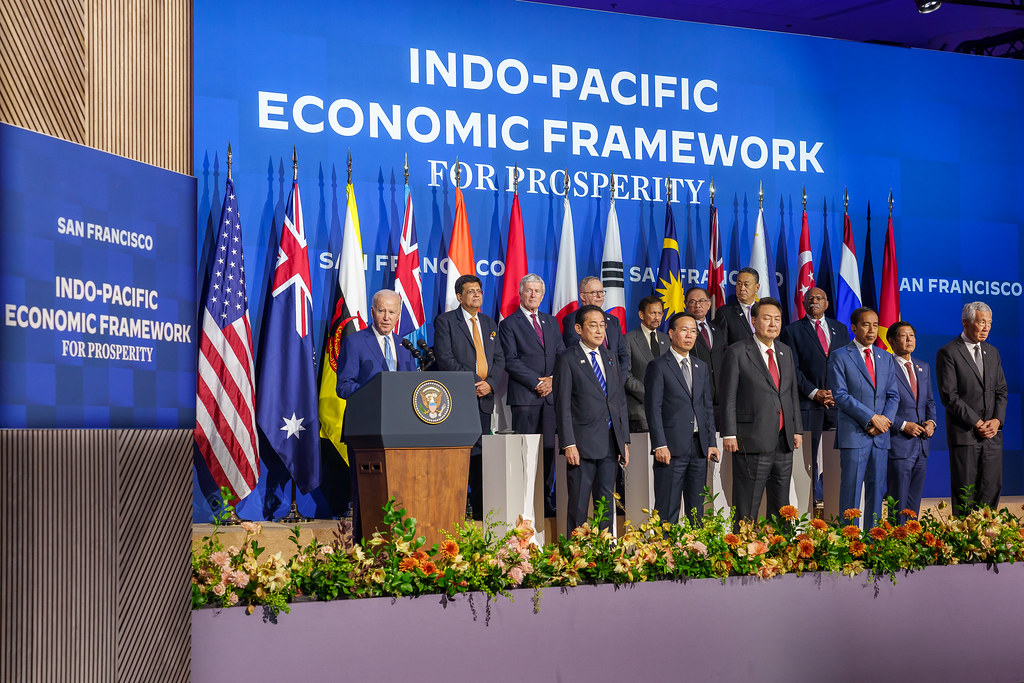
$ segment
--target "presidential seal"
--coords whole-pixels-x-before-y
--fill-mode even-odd
[[[419,384],[414,391],[412,399],[414,411],[421,420],[429,424],[438,424],[444,421],[449,415],[451,411],[451,397],[447,388],[437,380],[427,380]]]

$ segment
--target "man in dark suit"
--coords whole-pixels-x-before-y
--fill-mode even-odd
[[[937,354],[936,370],[940,399],[945,408],[946,431],[949,448],[953,511],[962,516],[978,505],[998,506],[1002,476],[1003,427],[1007,405],[1007,386],[998,350],[986,341],[992,326],[992,311],[983,301],[965,304],[962,314],[963,331],[961,335],[941,348]]]
[[[719,458],[719,451],[715,444],[715,428],[709,366],[691,353],[698,336],[696,320],[690,313],[677,313],[669,319],[670,351],[648,363],[645,378],[647,389],[645,404],[655,462],[653,468],[655,506],[664,521],[678,524],[682,496],[688,520],[693,525],[699,524],[704,508],[703,492],[707,477],[707,461]]]
[[[544,295],[544,281],[538,276],[531,273],[521,279],[519,289],[521,307],[499,323],[499,338],[505,360],[505,370],[508,375],[507,402],[510,407],[513,431],[520,434],[543,434],[544,451],[546,516],[553,512],[555,419],[554,413],[553,377],[556,357],[564,348],[557,319],[538,310]]]
[[[645,387],[644,380],[646,369],[650,361],[666,352],[669,347],[669,337],[658,330],[663,316],[663,307],[660,297],[652,295],[643,298],[639,304],[639,316],[641,325],[625,334],[624,338],[630,361],[626,375],[625,385],[630,433],[648,432],[648,425],[644,408]]]
[[[823,483],[818,460],[820,442],[823,431],[835,430],[837,416],[832,392],[827,387],[827,360],[830,353],[849,343],[849,334],[846,328],[835,320],[824,316],[829,304],[826,293],[822,289],[815,287],[807,290],[804,296],[805,317],[790,324],[782,332],[779,339],[793,350],[800,400],[801,414],[805,429],[811,433],[812,480],[814,488],[813,498],[816,502],[823,500]]]
[[[733,456],[733,499],[737,520],[756,518],[763,494],[767,494],[768,515],[777,515],[780,508],[789,504],[789,493],[792,470],[792,451],[801,446],[803,427],[800,414],[795,369],[791,349],[776,341],[782,326],[782,304],[767,296],[753,306],[754,333],[751,338],[732,345],[726,351],[720,395],[723,418],[721,428],[724,449]]]
[[[919,515],[931,437],[936,427],[936,408],[931,389],[930,367],[925,361],[910,358],[916,347],[916,333],[910,322],[900,321],[887,328],[886,339],[893,351],[896,366],[897,386],[900,395],[899,404],[890,431],[890,445],[887,468],[887,495],[897,500],[896,511],[908,509]]]
[[[853,311],[851,319],[854,341],[831,353],[828,362],[828,382],[838,408],[836,443],[840,450],[840,485],[839,504],[840,510],[859,508],[860,490],[864,486],[864,503],[861,524],[865,529],[881,518],[890,440],[889,433],[899,402],[895,365],[891,354],[874,346],[878,333],[878,316],[871,308],[862,307]]]
[[[459,307],[438,316],[434,322],[434,351],[437,369],[443,371],[465,371],[473,373],[482,435],[490,434],[490,426],[494,403],[494,389],[504,368],[504,358],[498,338],[497,325],[494,320],[479,311],[483,301],[482,283],[476,275],[463,275],[456,280],[454,287]],[[471,451],[469,478],[469,499],[474,519],[483,519],[481,437]]]
[[[566,481],[568,490],[567,535],[586,521],[588,506],[592,497],[595,507],[602,498],[606,505],[606,514],[599,524],[601,529],[609,529],[615,509],[612,495],[618,460],[628,466],[629,456],[628,448],[629,438],[623,377],[617,360],[603,345],[605,334],[604,310],[594,305],[585,305],[577,311],[575,328],[581,340],[562,352],[557,358],[554,381],[556,394],[555,407],[559,440],[567,462]]]
[[[337,395],[346,400],[374,376],[383,371],[415,371],[416,363],[411,353],[400,344],[401,340],[393,331],[397,323],[401,307],[401,300],[398,294],[392,290],[382,289],[373,296],[371,308],[372,326],[349,335],[342,340],[338,354],[339,362],[337,370]]]
[[[618,319],[603,310],[605,295],[604,287],[600,279],[594,276],[586,276],[579,282],[579,298],[582,305],[593,305],[602,309],[606,325],[606,331],[604,345],[617,358],[620,368],[628,371],[630,359],[623,337],[623,330]],[[570,320],[567,316],[563,333],[564,346],[568,348],[579,342],[579,336]]]
[[[692,352],[707,364],[710,369],[712,395],[714,402],[716,420],[720,421],[720,408],[717,389],[721,379],[722,366],[728,344],[724,328],[708,317],[711,302],[707,290],[700,287],[692,287],[686,291],[684,299],[685,310],[693,316],[697,325],[697,339]]]
[[[756,296],[759,288],[759,273],[751,267],[745,267],[740,270],[737,276],[735,291],[737,301],[720,307],[715,314],[715,322],[725,329],[727,345],[750,339],[754,333],[752,320],[753,316],[752,308],[756,300]]]

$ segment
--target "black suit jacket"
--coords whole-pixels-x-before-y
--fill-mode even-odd
[[[693,456],[693,417],[697,419],[700,454],[706,457],[709,447],[714,445],[715,424],[711,394],[709,366],[691,353],[690,358],[693,390],[688,389],[681,368],[670,351],[648,363],[645,378],[647,389],[645,401],[652,450],[662,446],[668,446],[672,458]]]
[[[755,339],[751,339],[731,345],[726,353],[721,390],[722,423],[720,430],[723,436],[734,436],[738,438],[739,451],[747,453],[768,453],[777,451],[779,442],[779,410],[783,415],[783,429],[785,442],[791,445],[795,434],[802,433],[803,427],[799,407],[795,369],[791,349],[776,340],[773,346],[780,375],[780,387],[776,388]]]
[[[645,431],[647,427],[647,420],[644,407],[645,389],[644,379],[647,366],[652,360],[654,356],[651,350],[649,334],[642,325],[626,333],[623,337],[630,361],[626,374],[625,385],[628,417],[630,421],[637,421]],[[670,344],[668,336],[664,332],[656,331],[656,337],[659,342],[659,356],[669,352]]]
[[[598,350],[607,386],[607,394],[603,391],[595,374],[589,357],[577,342],[558,356],[554,378],[555,410],[557,430],[561,449],[569,445],[576,445],[581,458],[597,460],[608,456],[608,421],[610,416],[619,455],[624,453],[629,436],[623,378],[616,359],[603,347]]]
[[[711,373],[710,382],[715,405],[718,405],[718,386],[721,380],[722,366],[728,344],[724,327],[716,322],[705,317],[705,322],[707,322],[712,342],[710,350],[699,333],[700,326],[698,322],[698,333],[697,340],[691,352],[710,366]]]
[[[531,321],[523,312],[520,308],[499,323],[499,339],[505,359],[505,370],[509,377],[507,393],[507,401],[510,406],[554,404],[554,391],[543,399],[534,390],[541,377],[553,376],[557,357],[564,348],[557,319],[548,314],[538,312],[538,319],[544,335],[545,344],[542,346]]]
[[[606,312],[604,314],[606,325],[606,339],[608,343],[608,350],[617,358],[620,368],[625,371],[621,374],[625,380],[625,373],[629,368],[630,360],[621,326],[617,318]],[[573,344],[580,343],[580,338],[575,329],[575,312],[564,319],[565,327],[562,335],[565,348],[570,348]]]
[[[936,361],[936,372],[941,403],[945,408],[946,431],[949,447],[975,445],[983,441],[972,429],[977,420],[999,419],[1001,427],[1005,420],[1008,390],[998,350],[986,341],[981,343],[984,371],[983,381],[963,339],[959,336],[938,350]],[[1002,428],[991,441],[1001,445]]]
[[[474,373],[474,381],[486,380],[493,390],[488,394],[478,398],[480,412],[488,413],[492,412],[494,403],[494,392],[504,368],[505,362],[498,336],[497,325],[492,318],[482,313],[477,314],[485,356],[488,364],[486,378],[476,374],[476,352],[469,326],[466,321],[463,309],[460,307],[437,316],[434,322],[434,351],[437,369],[441,371],[466,371]]]
[[[800,406],[804,413],[803,417],[807,420],[807,411],[814,410],[826,411],[825,407],[808,397],[813,390],[828,388],[827,379],[827,357],[822,348],[814,325],[809,315],[786,326],[779,337],[779,341],[790,347],[793,352],[799,396]],[[822,320],[823,326],[827,327],[829,334],[829,354],[850,343],[849,331],[835,320],[825,316]],[[835,408],[826,412],[832,415],[831,424],[825,428],[835,427]]]
[[[753,338],[753,333],[749,321],[745,315],[742,306],[737,302],[733,302],[719,308],[716,312],[714,322],[725,330],[727,345]]]

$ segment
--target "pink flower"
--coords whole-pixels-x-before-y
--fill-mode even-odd
[[[242,529],[248,533],[253,534],[259,534],[262,530],[261,526],[257,523],[252,522],[248,521],[243,521],[240,525]]]
[[[699,541],[695,541],[690,545],[691,549],[701,556],[706,557],[708,553],[706,545]]]
[[[514,585],[519,585],[523,580],[525,575],[523,571],[520,567],[516,566],[511,569],[509,573],[509,577]]]
[[[229,605],[234,605],[238,603],[239,599],[237,594],[233,592],[228,596],[228,601]]]
[[[237,588],[244,588],[249,582],[249,575],[241,569],[231,573],[229,580],[232,585]]]
[[[215,595],[219,597],[224,595],[226,591],[226,587],[223,582],[217,584],[213,586],[212,591]]]
[[[747,547],[748,555],[753,556],[763,555],[768,552],[769,549],[767,545],[761,541],[756,540],[749,543]]]
[[[224,551],[219,551],[212,554],[210,557],[211,562],[222,569],[226,569],[229,567],[230,557],[228,553]]]

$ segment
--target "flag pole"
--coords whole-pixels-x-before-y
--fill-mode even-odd
[[[844,216],[848,214],[848,206],[849,202],[848,193],[848,188],[844,186]]]
[[[759,181],[759,210],[763,210],[763,199],[764,195],[763,190],[763,181]]]
[[[305,522],[310,520],[299,513],[297,506],[297,493],[296,495],[297,486],[293,475],[291,479],[290,492],[290,505],[288,514],[278,521],[282,523],[291,524]],[[293,183],[297,182],[298,171],[297,156],[297,151],[295,146],[293,146]]]
[[[230,141],[229,139],[227,149],[227,179],[229,182],[232,181],[232,163],[233,155]]]
[[[517,161],[514,166],[514,170],[513,183],[514,194],[518,194],[518,166]]]
[[[666,178],[666,200],[667,204],[670,204],[672,200],[672,182],[670,176]]]
[[[240,525],[242,521],[237,514],[235,506],[230,506],[230,512],[226,519],[222,520],[221,524],[228,526]],[[233,155],[230,141],[229,139],[227,149],[227,180],[229,183],[233,182],[232,171]]]

